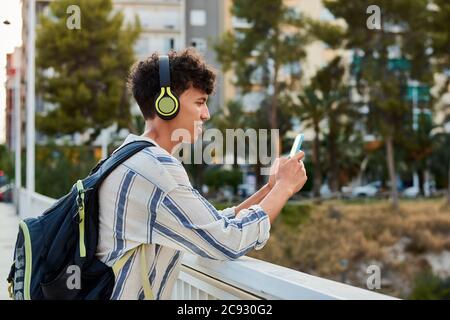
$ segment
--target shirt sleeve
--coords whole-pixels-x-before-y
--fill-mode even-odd
[[[229,208],[228,208],[218,211],[219,214],[224,216],[228,218],[235,218],[236,214],[235,209],[237,208],[234,206]]]
[[[161,200],[154,226],[162,245],[168,245],[180,250],[187,251],[208,258],[220,260],[234,260],[254,249],[258,250],[262,248],[269,238],[270,224],[268,216],[259,205],[254,205],[241,211],[234,215],[235,207],[219,211],[193,188],[185,186],[179,186],[168,193],[164,194]]]

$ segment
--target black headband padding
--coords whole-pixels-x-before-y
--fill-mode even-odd
[[[159,73],[160,83],[160,87],[170,87],[170,76],[169,57],[166,55],[162,55],[160,56],[159,57]]]

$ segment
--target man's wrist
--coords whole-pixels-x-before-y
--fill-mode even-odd
[[[270,192],[272,188],[269,183],[266,183],[266,184],[262,186],[261,191],[262,189],[264,193],[265,191],[265,195],[266,194]]]
[[[286,197],[286,201],[292,196],[294,192],[293,191],[290,187],[285,184],[278,182],[277,181],[272,189],[273,190],[278,190],[276,191],[282,194]]]

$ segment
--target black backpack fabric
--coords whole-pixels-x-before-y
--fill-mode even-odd
[[[16,300],[51,299],[62,299],[66,300],[79,299],[110,299],[115,281],[115,277],[112,269],[95,257],[98,240],[99,204],[98,190],[104,180],[116,167],[141,150],[150,146],[155,146],[151,142],[139,140],[126,144],[117,150],[109,157],[99,162],[85,179],[77,181],[69,193],[60,199],[39,217],[26,219],[20,222],[18,235],[15,247],[14,260],[8,279],[9,284],[10,296]]]

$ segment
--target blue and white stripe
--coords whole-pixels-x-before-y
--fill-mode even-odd
[[[253,249],[260,249],[269,238],[270,223],[267,215],[258,204],[233,215],[234,209],[226,209],[223,213],[217,210],[196,190],[190,184],[187,173],[178,160],[156,145],[143,150],[123,163],[106,178],[99,191],[100,212],[98,257],[110,266],[127,251],[145,243],[146,262],[142,263],[140,254],[135,254],[127,261],[117,277],[111,299],[144,299],[141,266],[145,266],[145,271],[156,299],[169,299],[178,274],[183,252],[187,252],[210,260],[223,260],[236,259]],[[129,135],[124,143],[146,138],[133,135]]]
[[[114,260],[123,253],[125,246],[125,235],[126,219],[128,199],[129,193],[131,189],[132,184],[136,175],[136,173],[132,171],[128,171],[125,175],[123,179],[121,184],[120,189],[118,200],[116,208],[114,226],[115,235],[114,240],[114,249],[111,253],[108,260]]]

